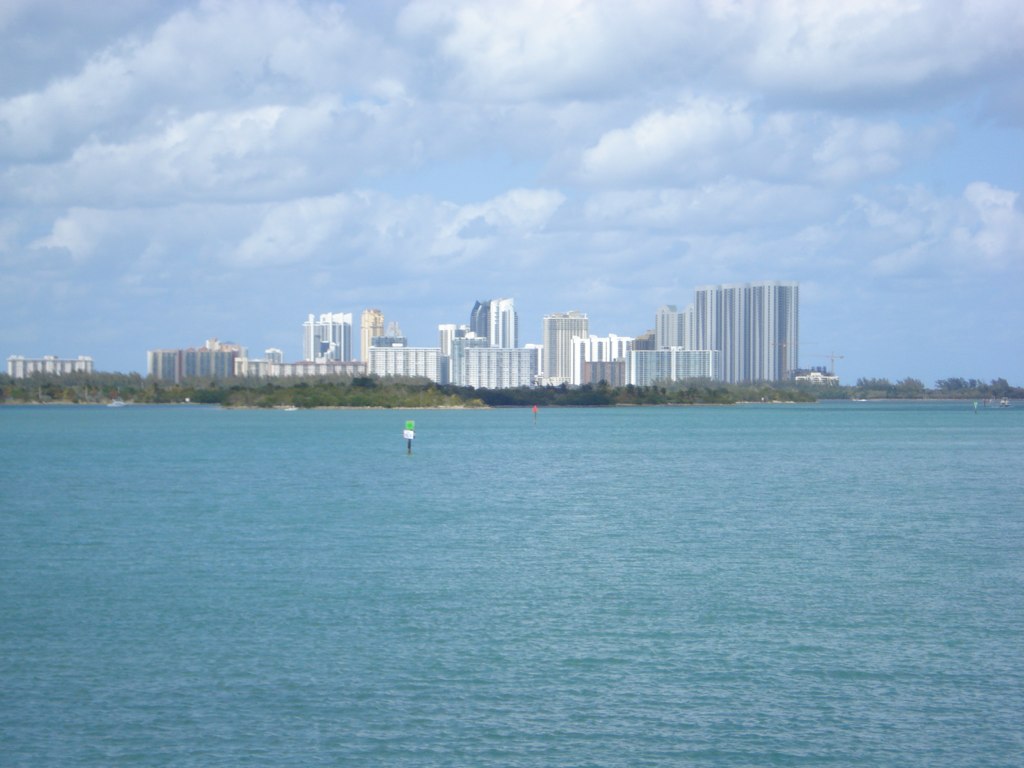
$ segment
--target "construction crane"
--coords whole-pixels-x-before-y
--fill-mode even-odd
[[[835,365],[835,360],[840,359],[844,359],[844,355],[834,353],[826,354],[811,355],[811,357],[830,359],[830,375],[833,376],[835,375],[834,367]]]

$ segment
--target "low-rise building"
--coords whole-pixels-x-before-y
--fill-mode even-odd
[[[59,375],[73,373],[93,373],[93,358],[89,356],[79,356],[74,359],[62,359],[55,356],[44,356],[40,358],[28,358],[18,355],[13,355],[7,358],[7,374],[13,378],[25,378],[36,373],[54,374]]]
[[[803,383],[818,386],[839,386],[839,378],[822,370],[813,369],[797,373],[794,377],[794,381],[798,383]]]
[[[537,375],[537,355],[532,349],[472,346],[464,350],[463,367],[460,377],[460,383],[465,386],[486,389],[507,389],[533,386]]]
[[[235,362],[235,375],[240,377],[257,378],[307,378],[333,376],[345,376],[354,377],[366,375],[367,365],[361,361],[339,361],[327,360],[286,363],[271,359],[259,359],[237,358]]]
[[[646,350],[630,350],[626,356],[626,383],[638,386],[649,386],[662,382],[672,382],[693,379],[717,380],[720,376],[721,354],[718,350],[690,350],[674,347],[666,349]]]
[[[369,351],[367,371],[370,375],[385,377],[425,378],[439,384],[448,384],[446,358],[442,357],[440,348],[429,348],[398,346],[372,346]]]

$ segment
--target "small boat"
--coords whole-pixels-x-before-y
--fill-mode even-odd
[[[1004,397],[1000,400],[999,407],[1005,408],[1010,407],[1011,407],[1011,405],[1009,399],[1010,398]]]
[[[123,407],[127,404],[121,398],[115,398],[108,403],[107,406],[112,408]]]

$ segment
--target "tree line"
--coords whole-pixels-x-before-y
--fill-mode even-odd
[[[182,403],[217,404],[230,407],[449,407],[521,407],[710,404],[732,404],[742,402],[809,402],[821,399],[919,399],[938,398],[983,399],[1024,398],[1024,390],[999,379],[986,383],[973,379],[952,378],[939,380],[933,388],[927,388],[920,380],[909,378],[893,382],[883,378],[862,378],[852,387],[827,387],[790,383],[731,385],[705,380],[683,381],[643,387],[631,385],[613,387],[604,382],[577,387],[557,386],[492,390],[436,384],[424,379],[383,379],[373,376],[296,379],[196,379],[173,385],[135,374],[102,373],[38,374],[19,380],[0,374],[0,403],[61,403],[102,404],[118,398],[127,402],[157,404]]]

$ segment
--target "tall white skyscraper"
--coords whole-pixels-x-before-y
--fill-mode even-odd
[[[321,360],[348,361],[352,360],[352,313],[324,313],[317,318],[311,313],[303,327],[303,348],[304,360],[313,361]]]
[[[504,348],[518,348],[518,316],[514,307],[514,299],[508,298],[497,298],[485,301],[477,301],[471,311],[469,329],[479,337],[488,338],[490,346]]]
[[[546,383],[552,385],[569,384],[572,378],[573,364],[573,352],[572,339],[578,337],[586,339],[589,335],[589,321],[587,315],[574,310],[566,313],[556,313],[544,316],[542,325],[543,351],[542,367]]]
[[[492,347],[507,348],[518,348],[518,316],[514,307],[514,300],[510,298],[498,298],[490,301],[488,338]]]
[[[720,374],[722,380],[731,383],[787,380],[798,366],[799,328],[799,287],[797,282],[768,281],[746,284],[731,284],[696,288],[694,306],[693,335],[696,349],[721,351]]]

